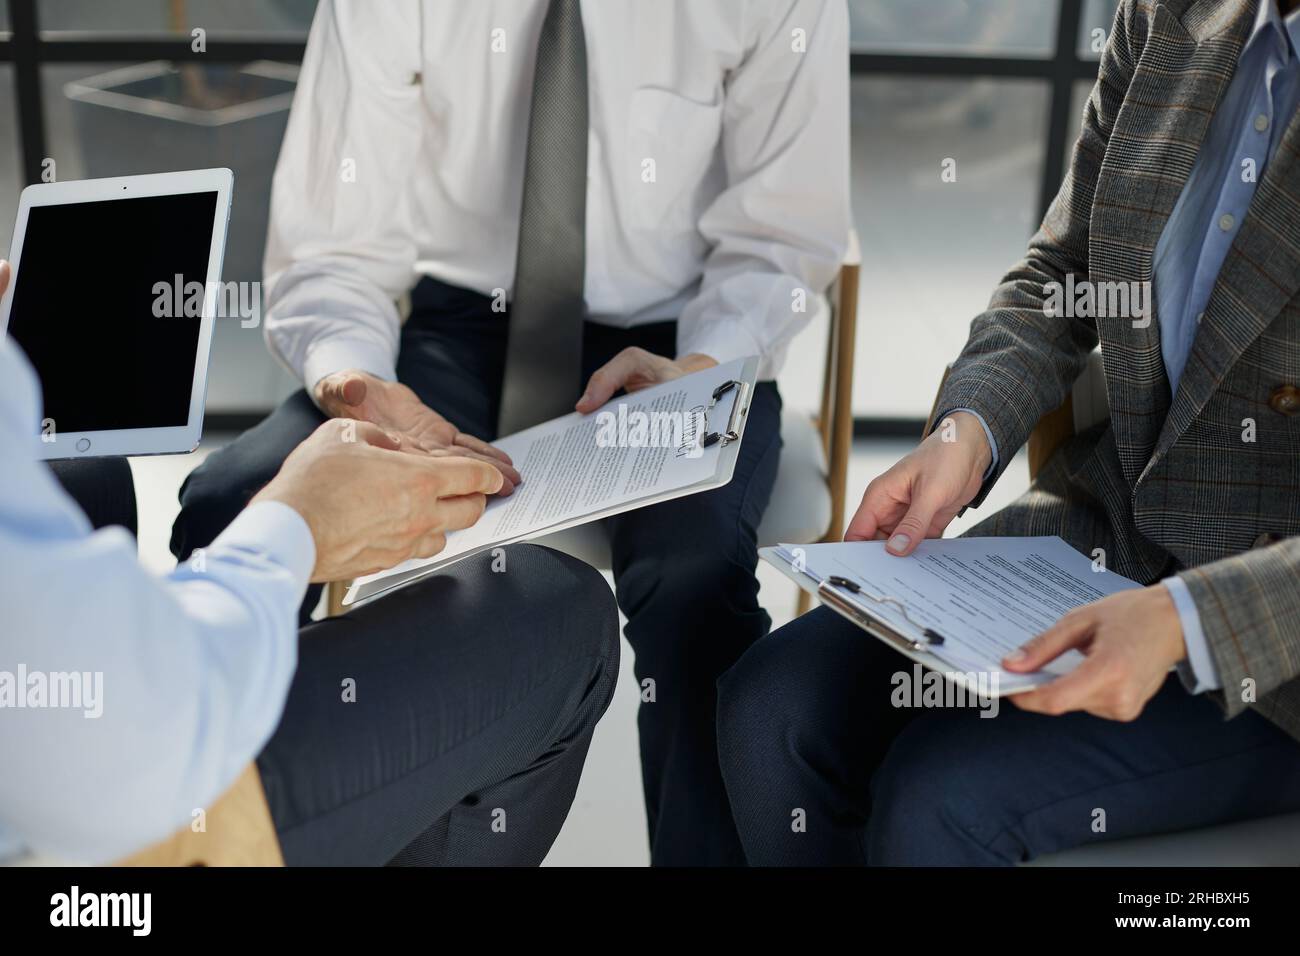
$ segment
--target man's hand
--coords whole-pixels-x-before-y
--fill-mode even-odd
[[[1034,672],[1072,647],[1086,655],[1086,660],[1068,674],[1034,690],[1010,697],[1013,703],[1026,710],[1054,716],[1079,709],[1104,719],[1133,721],[1164,682],[1170,668],[1187,657],[1179,616],[1167,588],[1161,584],[1115,594],[1067,612],[1060,621],[1002,661],[1008,672]]]
[[[718,365],[715,359],[695,352],[672,360],[635,347],[623,350],[591,376],[585,391],[575,406],[578,412],[585,414],[596,410],[621,389],[631,392]]]
[[[10,274],[10,267],[7,261],[0,259],[0,296],[2,296],[6,290],[9,282]]]
[[[955,412],[916,448],[868,485],[858,509],[847,528],[845,541],[887,539],[886,549],[897,555],[909,555],[924,538],[939,537],[961,508],[977,494],[991,459],[991,450],[979,419],[966,412]]]
[[[324,377],[314,387],[314,397],[318,406],[330,416],[374,423],[386,431],[402,436],[404,448],[409,451],[420,451],[437,456],[455,455],[482,460],[496,467],[504,478],[499,495],[508,496],[522,480],[507,453],[475,437],[462,432],[422,402],[409,387],[396,382],[390,382],[357,370],[344,370]]]
[[[309,525],[316,547],[316,561],[311,580],[321,582],[346,579],[388,568],[410,558],[432,556],[443,549],[447,532],[472,526],[485,510],[486,496],[498,492],[504,480],[499,469],[481,459],[403,453],[403,439],[370,422],[347,422],[335,418],[323,424],[290,454],[276,476],[252,499],[279,501],[295,509]]]

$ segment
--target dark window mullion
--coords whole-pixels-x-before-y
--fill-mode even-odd
[[[115,37],[108,39],[96,39],[97,34],[62,32],[46,33],[39,37],[37,59],[42,63],[69,62],[146,62],[155,60],[239,63],[260,60],[300,61],[305,51],[305,41],[280,39],[209,39],[203,51],[194,51],[190,37]]]
[[[23,171],[26,184],[34,183],[40,180],[45,153],[45,134],[40,66],[37,51],[38,26],[35,0],[13,0],[10,4],[10,19],[18,127],[20,131]]]
[[[1095,77],[1096,65],[1081,60],[1077,54],[1083,11],[1083,0],[1059,0],[1058,17],[1055,55],[1051,61],[1055,68],[1051,77],[1051,91],[1048,122],[1048,141],[1041,178],[1038,210],[1040,221],[1061,185],[1066,155],[1074,125],[1071,109],[1074,85],[1077,79]]]

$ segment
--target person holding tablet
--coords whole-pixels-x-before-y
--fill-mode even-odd
[[[611,698],[619,660],[614,601],[600,576],[574,560],[532,545],[511,548],[503,575],[472,559],[380,603],[297,631],[296,611],[309,582],[348,576],[440,549],[445,532],[472,524],[503,481],[498,470],[480,460],[408,454],[403,440],[370,423],[328,421],[297,447],[245,510],[207,549],[160,580],[139,566],[130,536],[118,527],[96,531],[33,452],[40,417],[39,384],[22,352],[8,338],[0,343],[0,458],[7,468],[0,495],[0,599],[6,615],[0,657],[0,861],[36,854],[97,863],[119,859],[171,834],[229,786],[255,757],[288,864],[535,864],[541,861],[567,814],[594,726]],[[9,282],[9,267],[0,261],[0,295]],[[53,694],[73,682],[84,695]]]

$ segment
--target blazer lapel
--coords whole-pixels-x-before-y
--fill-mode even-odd
[[[1089,278],[1094,284],[1152,282],[1155,249],[1166,223],[1185,186],[1214,111],[1228,85],[1255,12],[1253,0],[1236,0],[1223,4],[1195,4],[1182,21],[1162,5],[1156,5],[1146,43],[1113,130],[1091,207]],[[1153,297],[1149,297],[1149,321],[1144,324],[1125,317],[1097,319],[1112,426],[1123,473],[1132,486],[1147,466],[1170,407],[1170,390],[1159,346],[1159,330]]]
[[[1193,421],[1241,355],[1277,317],[1300,290],[1300,111],[1291,117],[1281,141],[1256,189],[1252,202],[1217,279],[1153,457],[1152,466],[1167,452]]]

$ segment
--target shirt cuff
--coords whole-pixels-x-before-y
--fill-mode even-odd
[[[314,394],[314,385],[327,375],[347,369],[355,369],[366,372],[386,381],[396,381],[396,372],[393,358],[385,347],[363,339],[331,337],[323,340],[310,347],[303,362],[302,374],[303,383],[309,394]]]
[[[991,454],[990,462],[981,480],[986,481],[997,472],[999,459],[997,443],[989,426],[983,415],[971,408],[962,407],[947,411],[936,419],[936,423],[941,423],[946,417],[957,412],[965,412],[975,417],[981,426],[985,434]]]
[[[1187,656],[1178,666],[1179,676],[1189,693],[1196,694],[1222,688],[1221,680],[1208,646],[1195,603],[1185,583],[1175,575],[1162,581],[1170,594],[1180,619]]]
[[[721,365],[737,359],[763,355],[763,350],[754,336],[750,325],[742,318],[695,319],[688,331],[680,335],[678,346],[678,356],[695,353],[707,355]]]
[[[305,591],[315,565],[316,549],[310,529],[304,518],[290,506],[278,501],[259,501],[244,509],[214,541],[209,549],[225,546],[262,553],[272,561],[289,571],[300,591]]]

